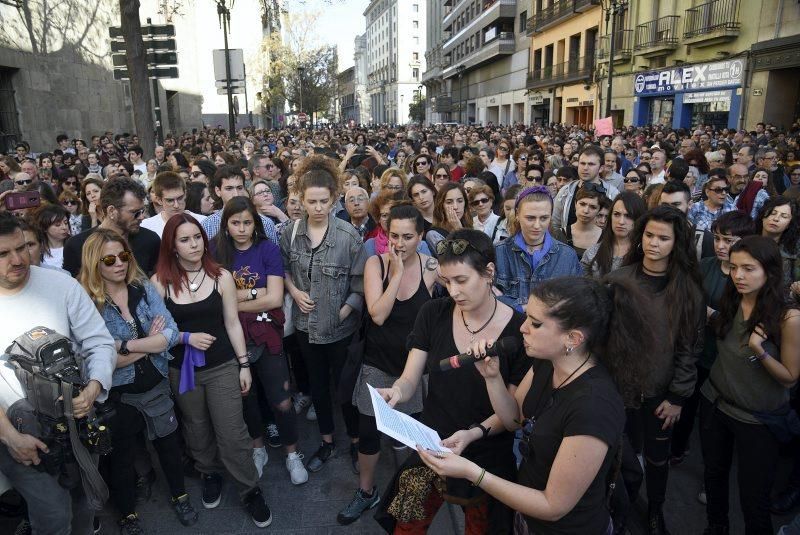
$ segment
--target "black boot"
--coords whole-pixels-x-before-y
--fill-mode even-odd
[[[648,514],[648,535],[670,535],[665,525],[663,513],[661,506],[660,505],[656,507],[650,506]]]
[[[781,515],[789,512],[795,508],[800,502],[800,487],[794,486],[789,486],[775,498],[772,502],[770,509],[772,513]]]

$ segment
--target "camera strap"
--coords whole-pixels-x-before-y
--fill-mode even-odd
[[[90,508],[96,511],[101,510],[109,497],[109,490],[97,467],[97,458],[90,453],[80,438],[74,416],[72,401],[73,397],[73,384],[61,380],[64,404],[64,410],[67,421],[73,454],[80,468],[82,486]]]

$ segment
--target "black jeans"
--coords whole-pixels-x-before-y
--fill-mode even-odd
[[[351,336],[329,344],[310,344],[307,333],[298,330],[295,334],[308,370],[312,399],[316,411],[319,430],[322,435],[334,433],[333,404],[331,386],[331,379],[336,387],[339,381],[339,375],[344,365]],[[349,402],[340,404],[348,436],[354,439],[358,437],[359,433],[358,429],[359,417],[358,409]]]
[[[680,457],[685,454],[693,429],[701,397],[700,388],[709,376],[710,370],[697,364],[697,380],[695,389],[693,394],[685,403],[682,408],[680,418],[674,427],[671,445],[671,457]]]
[[[136,474],[134,460],[137,447],[136,435],[146,431],[145,419],[136,408],[118,401],[115,405],[116,414],[110,423],[112,434],[112,451],[109,457],[109,484],[111,496],[120,513],[126,516],[136,511]],[[168,484],[171,496],[175,498],[185,494],[184,478],[182,470],[181,453],[177,430],[166,436],[152,441]]]
[[[291,395],[289,391],[289,372],[285,354],[273,355],[264,352],[250,368],[253,378],[253,384],[249,393],[243,399],[244,418],[251,438],[257,438],[262,436],[262,426],[264,422],[262,411],[258,400],[265,400],[277,425],[284,445],[291,445],[296,444],[298,437],[296,415],[290,399]],[[281,404],[285,404],[285,408],[281,408]]]
[[[283,338],[283,349],[288,358],[291,371],[297,391],[309,395],[310,391],[309,377],[305,362],[300,350],[295,331],[290,335]]]
[[[662,430],[663,420],[655,416],[655,410],[663,402],[663,396],[655,398],[645,398],[639,410],[633,413],[637,425],[630,425],[628,430],[634,430],[641,433],[640,437],[631,436],[631,441],[636,451],[636,444],[641,443],[645,466],[645,480],[649,507],[659,507],[664,504],[668,477],[670,449],[670,442],[672,429]]]
[[[727,416],[703,396],[700,407],[700,435],[705,466],[704,477],[707,499],[707,515],[709,526],[728,526],[729,492],[729,477],[734,450],[737,455],[737,467],[740,502],[744,520],[746,535],[774,534],[769,508],[771,491],[776,470],[779,448],[777,440],[765,425],[744,423]]]

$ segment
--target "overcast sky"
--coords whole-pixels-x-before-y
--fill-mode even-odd
[[[355,36],[365,32],[365,20],[363,13],[369,4],[369,0],[307,0],[302,4],[294,0],[287,3],[290,11],[299,11],[320,12],[318,30],[321,43],[337,45],[339,54],[339,70],[341,71],[353,66],[354,40]]]

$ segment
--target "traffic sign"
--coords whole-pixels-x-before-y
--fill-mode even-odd
[[[157,51],[174,52],[176,49],[176,42],[174,38],[166,39],[150,39],[146,37],[143,38],[144,46],[148,51]],[[125,53],[126,47],[124,41],[111,40],[111,49],[112,53]]]
[[[219,80],[215,81],[215,87],[220,88],[221,88],[227,87],[227,81],[225,80]],[[232,86],[236,87],[239,86],[244,86],[244,80],[240,80],[234,79],[232,81]]]
[[[307,114],[304,112],[302,112],[298,114],[298,120],[301,122],[307,122],[308,118]]]
[[[148,52],[146,55],[146,63],[153,66],[157,65],[159,66],[178,65],[177,53],[173,52]],[[126,67],[126,59],[125,54],[112,54],[112,62],[114,67]]]
[[[168,78],[178,78],[178,67],[148,67],[148,77],[151,78],[163,79]],[[128,70],[127,68],[118,68],[113,71],[115,80],[129,80]]]
[[[244,92],[244,86],[233,86],[232,89],[232,94],[243,94]],[[220,95],[227,95],[227,89],[226,87],[222,87],[217,89],[217,94]]]
[[[145,25],[141,27],[141,32],[143,36],[175,37],[175,26],[171,24],[166,25]],[[123,39],[122,30],[120,26],[109,27],[109,34],[112,39]]]

